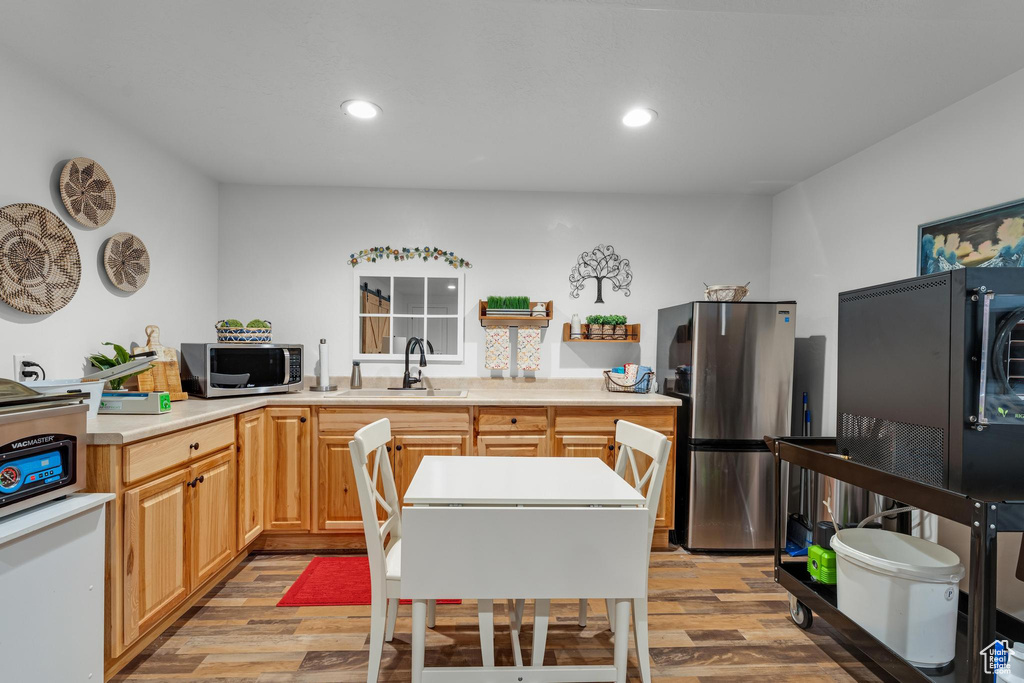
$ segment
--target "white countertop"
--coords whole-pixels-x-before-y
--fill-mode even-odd
[[[53,500],[22,511],[0,520],[0,546],[71,517],[84,513],[106,503],[116,497],[111,493],[72,493],[64,498]]]
[[[305,391],[234,398],[204,399],[191,398],[173,403],[171,412],[161,415],[101,415],[88,421],[88,444],[93,445],[115,445],[128,443],[179,430],[266,406],[295,406],[299,405],[351,407],[382,406],[450,407],[455,406],[562,406],[597,407],[674,407],[680,405],[680,400],[657,394],[615,393],[602,390],[587,389],[517,388],[478,389],[469,388],[465,397],[444,397],[422,398],[406,396],[390,397],[361,397],[358,391],[331,393]]]
[[[405,505],[482,505],[585,506],[596,505],[619,506],[642,505],[646,500],[600,458],[528,457],[494,457],[426,456],[422,460],[405,494]]]

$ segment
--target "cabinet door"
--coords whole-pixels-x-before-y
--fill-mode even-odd
[[[257,538],[264,529],[264,510],[266,471],[265,464],[265,417],[263,409],[246,413],[238,417],[237,431],[238,437],[238,447],[236,467],[238,484],[237,498],[238,502],[237,513],[238,522],[237,535],[237,545],[240,550]]]
[[[182,469],[148,484],[124,491],[123,617],[125,646],[133,642],[179,604],[188,594],[190,587],[186,558],[189,498],[188,493],[189,469]]]
[[[466,455],[468,442],[467,436],[458,435],[442,436],[396,436],[393,453],[395,466],[396,486],[401,504],[404,504],[404,495],[422,459],[427,455],[450,456],[457,456]]]
[[[270,530],[287,530],[298,531],[310,529],[311,443],[310,408],[266,408],[267,432],[267,451],[266,508],[265,529]]]
[[[349,443],[353,437],[349,435],[343,436],[320,436],[316,469],[317,493],[316,516],[317,530],[362,530],[361,513],[354,471],[351,461]]]
[[[517,435],[513,436],[499,435],[482,435],[477,437],[477,447],[478,455],[488,456],[548,456],[548,439],[546,435]]]
[[[599,458],[606,462],[614,470],[616,453],[613,437],[598,435],[562,435],[556,437],[556,455],[568,457],[586,457]]]
[[[227,450],[197,463],[190,468],[191,517],[189,554],[191,561],[191,586],[199,586],[234,557],[236,550],[236,499],[234,450]]]

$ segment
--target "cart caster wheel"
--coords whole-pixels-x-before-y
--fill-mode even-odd
[[[808,607],[801,602],[795,600],[791,600],[790,610],[791,616],[795,624],[801,629],[806,630],[810,628],[813,623],[813,613]]]

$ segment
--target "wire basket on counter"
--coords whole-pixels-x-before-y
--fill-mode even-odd
[[[655,388],[655,375],[654,371],[648,371],[638,375],[634,382],[625,382],[623,373],[614,373],[607,369],[604,373],[606,390],[610,392],[643,393],[652,393]],[[613,374],[624,378],[622,380],[613,378]]]

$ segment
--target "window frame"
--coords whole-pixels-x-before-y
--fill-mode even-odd
[[[465,272],[449,272],[429,266],[437,264],[362,264],[354,268],[353,307],[355,322],[353,329],[353,359],[362,362],[403,362],[405,357],[404,348],[400,350],[391,349],[392,353],[365,353],[361,351],[362,333],[362,319],[367,318],[388,318],[389,330],[393,340],[396,319],[418,319],[423,321],[423,333],[426,338],[430,319],[456,319],[456,354],[427,354],[428,362],[463,362],[465,352]],[[392,303],[395,297],[395,279],[400,278],[418,278],[423,280],[423,314],[394,314],[393,306],[387,315],[377,314],[362,314],[361,309],[361,291],[360,280],[365,277],[389,278]],[[429,313],[429,282],[431,280],[457,280],[457,314],[440,315]]]

